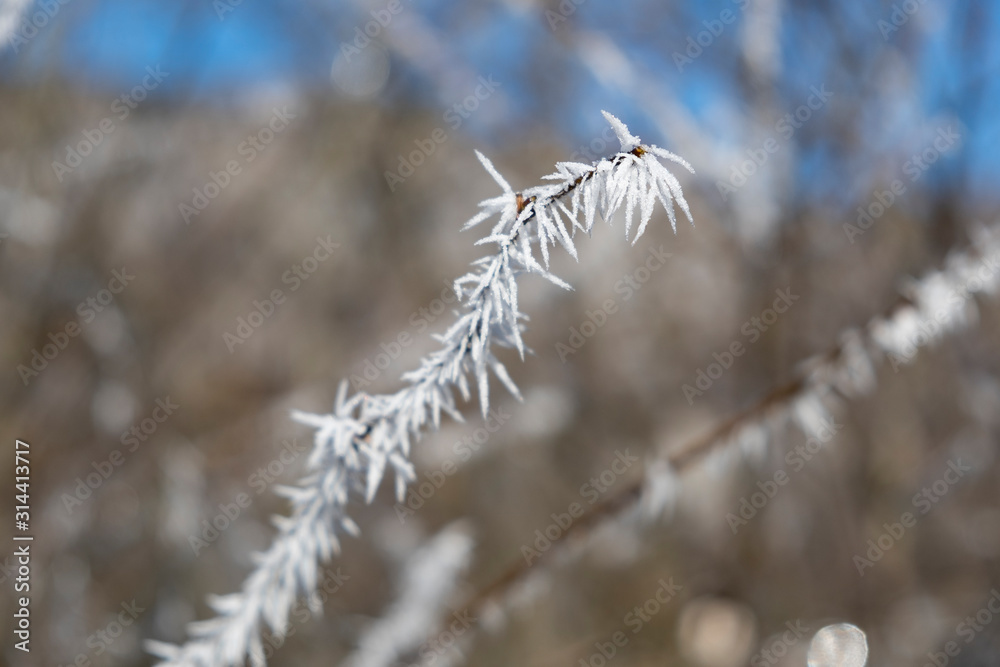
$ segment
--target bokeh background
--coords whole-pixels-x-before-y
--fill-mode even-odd
[[[13,649],[12,558],[4,561],[2,663],[22,665],[150,665],[142,639],[183,640],[187,621],[209,617],[205,594],[234,592],[273,533],[268,517],[288,509],[271,491],[301,474],[311,432],[288,418],[291,408],[328,411],[340,379],[363,374],[404,332],[413,338],[366,389],[391,391],[450,319],[434,301],[479,253],[459,227],[496,188],[472,152],[487,152],[516,189],[534,184],[560,160],[590,161],[617,149],[599,111],[617,114],[642,139],[681,153],[698,173],[681,177],[697,223],[672,233],[663,211],[635,248],[606,226],[579,244],[580,263],[558,255],[555,271],[577,288],[572,294],[527,277],[521,294],[535,356],[508,364],[527,401],[497,398],[509,418],[467,462],[453,448],[483,425],[472,405],[466,425],[449,423],[414,449],[420,477],[454,460],[458,470],[415,514],[400,521],[388,489],[354,514],[363,531],[336,562],[351,579],[272,657],[272,665],[336,665],[392,599],[405,557],[443,526],[466,517],[478,544],[460,593],[471,594],[523,557],[520,550],[626,448],[642,457],[692,438],[789,379],[798,361],[836,345],[840,330],[866,322],[895,302],[904,279],[940,266],[950,248],[967,246],[969,225],[998,219],[1000,8],[988,2],[795,0],[483,2],[180,2],[67,0],[21,4],[7,0],[0,14],[10,33],[0,55],[0,433],[8,454],[16,437],[32,445],[33,649],[29,656]],[[839,407],[837,436],[736,536],[725,519],[805,436],[791,429],[776,441],[772,470],[738,463],[724,472],[695,471],[675,517],[638,533],[611,529],[596,535],[581,559],[552,569],[546,587],[467,648],[468,665],[581,665],[670,576],[684,587],[611,661],[621,665],[805,665],[807,638],[763,657],[791,621],[815,631],[832,621],[854,623],[868,635],[872,665],[923,665],[950,640],[963,647],[949,665],[999,665],[1000,622],[986,623],[967,645],[955,626],[983,607],[1000,580],[1000,500],[996,452],[1000,423],[1000,308],[986,299],[974,327],[922,352],[912,366],[879,368],[877,391]],[[959,456],[973,468],[863,577],[851,561]],[[682,391],[727,347],[787,287],[801,298],[693,402]],[[619,308],[578,351],[562,359],[557,348],[608,298]],[[190,539],[242,492],[253,500],[218,538],[196,549]],[[245,341],[226,337],[277,288],[284,298]],[[672,257],[635,291],[620,286],[661,245]],[[65,343],[37,374],[25,373],[34,352],[59,339]],[[143,609],[120,636],[104,641],[125,603]],[[119,464],[92,489],[86,483],[117,451]],[[119,293],[105,292],[116,270],[134,276]],[[338,246],[322,261],[311,262],[320,239]],[[1,505],[3,535],[13,523],[12,500]],[[158,423],[157,400],[178,406]],[[0,472],[12,481],[13,455],[4,455]]]

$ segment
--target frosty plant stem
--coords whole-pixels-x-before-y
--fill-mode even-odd
[[[489,409],[489,370],[520,400],[520,395],[504,366],[491,352],[491,342],[517,349],[523,361],[525,348],[522,338],[524,314],[518,310],[518,276],[535,273],[566,289],[573,288],[549,271],[549,246],[560,245],[576,259],[574,240],[577,230],[591,234],[597,214],[610,223],[618,211],[624,210],[626,239],[630,235],[637,208],[640,219],[631,243],[644,233],[658,198],[676,231],[675,201],[690,221],[692,217],[676,177],[658,161],[663,158],[693,171],[683,159],[663,149],[641,143],[620,120],[604,112],[621,145],[620,152],[592,164],[560,162],[545,183],[516,193],[482,153],[476,156],[502,189],[501,195],[480,202],[480,210],[462,229],[470,229],[496,217],[493,227],[476,245],[495,244],[495,252],[472,262],[473,270],[455,281],[454,288],[464,310],[446,332],[435,337],[442,347],[421,359],[419,367],[402,375],[406,386],[394,393],[377,395],[358,392],[348,397],[348,383],[342,382],[331,414],[293,413],[293,418],[316,429],[314,448],[308,459],[309,474],[296,486],[275,489],[292,502],[291,517],[274,517],[279,532],[269,550],[254,555],[256,568],[245,581],[241,592],[208,600],[218,617],[190,625],[191,639],[182,647],[149,641],[148,649],[164,659],[164,665],[241,666],[248,657],[254,666],[265,665],[261,636],[264,624],[280,635],[287,629],[289,612],[299,595],[311,595],[315,590],[319,567],[339,549],[337,528],[354,535],[359,529],[346,513],[352,490],[372,501],[388,466],[394,470],[396,498],[401,502],[415,475],[409,459],[410,437],[419,438],[426,427],[439,428],[442,410],[461,422],[453,391],[457,389],[465,402],[470,400],[469,374],[474,376],[484,417]],[[534,257],[534,246],[541,252],[541,263]]]
[[[584,549],[566,549],[570,544],[586,545],[586,537],[611,520],[625,522],[629,514],[642,521],[628,523],[633,526],[672,514],[684,481],[683,474],[696,465],[711,465],[711,457],[730,462],[738,451],[752,459],[784,439],[780,436],[788,423],[794,423],[808,439],[826,440],[838,427],[826,404],[858,398],[873,391],[877,382],[875,365],[887,360],[894,371],[915,359],[919,349],[963,328],[978,318],[973,294],[1000,295],[1000,222],[989,227],[972,227],[972,247],[963,252],[951,251],[943,269],[930,271],[921,278],[910,282],[897,302],[863,326],[842,330],[834,347],[798,362],[792,380],[771,390],[751,406],[714,425],[710,430],[645,463],[645,475],[607,494],[565,528],[560,538],[530,561],[519,557],[499,576],[458,607],[477,619],[513,606],[514,593],[529,577],[548,567],[566,566],[565,554],[578,555]],[[462,637],[467,642],[473,631]]]

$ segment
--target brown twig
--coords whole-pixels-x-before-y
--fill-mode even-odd
[[[571,538],[587,534],[606,519],[614,517],[635,504],[642,496],[644,480],[639,478],[593,506],[563,531],[562,537],[552,548],[536,556],[533,565],[524,560],[512,564],[498,577],[471,596],[461,608],[477,618],[492,600],[502,597],[526,577],[535,564],[549,562],[558,550],[568,544]],[[802,365],[794,379],[772,390],[755,403],[718,424],[708,432],[667,455],[666,460],[676,473],[680,473],[708,454],[744,426],[760,419],[769,411],[783,405],[790,405],[809,385],[809,378],[814,366]],[[844,353],[844,343],[838,343],[820,356],[809,358],[824,363],[834,363]],[[880,318],[890,318],[901,308],[911,304],[911,300],[903,296],[882,312]]]

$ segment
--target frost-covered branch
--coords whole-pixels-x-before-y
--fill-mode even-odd
[[[435,628],[436,618],[455,589],[456,580],[468,566],[473,544],[468,527],[458,522],[447,526],[429,543],[412,556],[405,568],[399,596],[384,616],[372,624],[360,638],[357,650],[343,663],[347,667],[391,667],[408,654],[414,652]]]
[[[644,233],[658,199],[664,207],[676,232],[675,202],[690,221],[691,215],[678,181],[660,162],[661,158],[693,171],[683,159],[661,148],[641,144],[615,116],[605,113],[621,144],[620,152],[592,164],[561,162],[545,183],[516,193],[485,156],[476,153],[485,168],[502,188],[501,194],[480,203],[480,212],[464,225],[468,230],[495,218],[491,231],[476,243],[494,245],[494,251],[472,263],[474,269],[454,282],[463,309],[452,326],[436,338],[441,347],[423,358],[417,368],[402,375],[406,386],[394,393],[375,395],[360,392],[348,397],[347,382],[341,384],[332,414],[321,415],[295,412],[293,418],[316,429],[315,445],[307,463],[311,474],[295,487],[281,487],[280,492],[292,501],[292,516],[274,519],[279,532],[269,550],[255,556],[256,567],[238,593],[209,600],[219,617],[190,625],[192,640],[180,647],[151,641],[149,649],[166,660],[161,664],[206,667],[241,665],[248,656],[254,666],[264,665],[260,636],[263,624],[283,635],[296,597],[314,591],[319,565],[338,550],[338,531],[356,534],[357,527],[346,514],[352,490],[371,502],[388,468],[394,472],[396,497],[401,501],[415,476],[409,457],[411,442],[429,428],[439,429],[442,411],[461,422],[455,391],[466,401],[471,399],[470,379],[476,386],[483,415],[488,412],[490,371],[517,397],[521,396],[502,363],[492,354],[492,344],[516,348],[523,360],[525,349],[522,337],[525,315],[518,310],[518,277],[535,273],[568,290],[570,286],[550,272],[550,248],[558,244],[576,259],[576,231],[591,233],[598,214],[609,223],[618,211],[624,212],[626,239],[637,219],[633,243]]]
[[[700,463],[731,462],[737,453],[756,458],[777,440],[776,436],[791,421],[809,437],[823,438],[823,427],[831,422],[830,405],[840,398],[851,398],[871,392],[876,386],[875,366],[886,359],[894,370],[915,360],[920,349],[964,328],[977,317],[975,294],[997,295],[1000,290],[1000,224],[972,229],[973,245],[967,252],[951,251],[943,267],[905,285],[901,300],[883,314],[872,319],[865,327],[844,330],[833,348],[800,362],[793,380],[772,390],[750,407],[717,424],[705,434],[647,464],[644,477],[626,485],[594,505],[564,530],[558,546],[535,556],[530,564],[521,558],[509,567],[501,576],[475,594],[463,607],[470,615],[497,620],[532,576],[581,552],[566,546],[584,544],[599,526],[631,517],[646,522],[671,513],[683,490],[683,473]]]

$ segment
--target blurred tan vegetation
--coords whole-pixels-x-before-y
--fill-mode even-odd
[[[384,180],[401,153],[440,124],[438,112],[281,94],[213,107],[147,101],[59,183],[51,162],[109,113],[110,95],[80,92],[52,79],[36,87],[5,83],[0,97],[0,305],[3,323],[2,436],[31,442],[35,572],[32,613],[37,642],[28,664],[69,664],[82,653],[96,665],[150,665],[139,642],[147,638],[182,640],[185,622],[208,616],[205,594],[235,591],[272,534],[267,518],[286,504],[251,479],[280,456],[283,441],[307,442],[312,434],[289,420],[291,408],[326,411],[340,379],[358,373],[404,331],[415,339],[369,389],[392,389],[449,320],[444,316],[420,333],[412,322],[479,253],[459,227],[496,188],[474,159],[474,143],[457,131],[393,193]],[[558,254],[554,270],[577,289],[568,294],[537,278],[526,278],[522,294],[532,358],[505,360],[527,399],[522,405],[503,395],[497,406],[511,417],[412,517],[400,522],[387,488],[371,506],[355,506],[363,537],[344,541],[344,555],[332,564],[350,577],[318,618],[302,624],[271,662],[276,665],[333,665],[393,597],[395,574],[408,553],[436,529],[459,517],[472,519],[478,544],[464,593],[470,594],[522,557],[520,549],[581,495],[581,484],[610,466],[618,449],[645,457],[704,431],[789,378],[798,361],[836,344],[841,329],[861,324],[896,302],[902,278],[939,266],[951,243],[964,244],[966,223],[990,215],[927,193],[927,219],[913,219],[895,207],[851,245],[838,218],[820,206],[790,213],[771,243],[747,244],[704,201],[711,188],[684,177],[697,224],[671,233],[664,213],[634,249],[605,225],[579,245],[580,263]],[[798,619],[813,632],[828,622],[849,621],[868,633],[873,664],[919,664],[1000,586],[1000,521],[996,453],[1000,421],[1000,308],[983,300],[979,321],[898,370],[880,367],[876,393],[840,406],[841,431],[736,537],[724,519],[783,459],[781,442],[773,459],[693,472],[676,518],[636,533],[612,528],[597,531],[581,560],[552,569],[546,588],[510,613],[508,625],[477,637],[467,658],[471,665],[577,665],[624,625],[625,615],[654,595],[661,579],[671,577],[684,587],[614,659],[622,665],[742,665]],[[975,469],[861,578],[851,559],[959,456]],[[801,298],[691,407],[680,389],[742,335],[741,327],[787,287]],[[571,151],[538,125],[489,152],[515,188],[531,184]],[[273,108],[288,105],[296,118],[187,225],[178,210],[268,122]],[[136,278],[25,386],[17,372],[123,267]],[[179,406],[91,495],[69,511],[66,498],[85,479],[166,396]],[[483,425],[471,404],[466,425],[449,424],[414,447],[419,477],[456,458],[454,444]],[[229,528],[195,557],[188,539],[241,492],[253,499]],[[232,353],[222,337],[276,288],[288,298]],[[608,298],[619,308],[564,364],[555,348]],[[133,598],[146,611],[101,656],[89,638]],[[672,258],[628,299],[614,287],[660,245]],[[951,665],[995,665],[999,624],[985,628]],[[340,246],[294,291],[281,278],[328,236]],[[303,470],[304,456],[281,468],[280,483],[292,483]],[[775,665],[805,665],[804,640]],[[4,660],[19,660],[5,639]],[[790,430],[785,447],[805,440]]]

